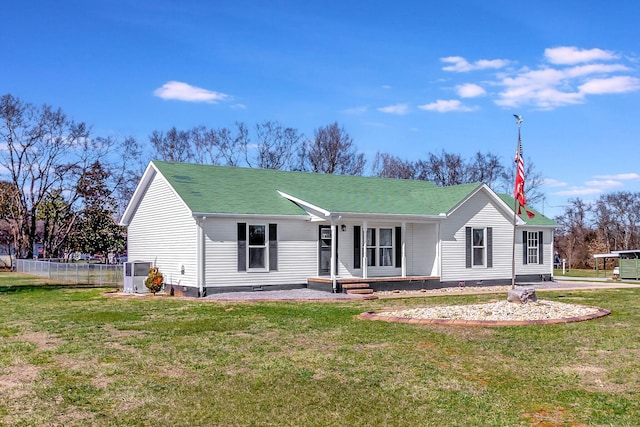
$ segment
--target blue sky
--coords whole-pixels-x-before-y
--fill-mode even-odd
[[[610,191],[640,191],[640,150],[638,146],[640,102],[639,2],[631,0],[610,2],[582,0],[516,2],[499,0],[399,1],[200,1],[132,0],[32,1],[4,3],[0,40],[0,94],[10,93],[26,102],[58,106],[75,120],[90,123],[96,136],[133,136],[145,144],[153,130],[186,129],[199,125],[214,127],[232,126],[238,120],[250,126],[273,119],[311,136],[316,128],[338,121],[371,161],[377,150],[413,160],[444,150],[469,157],[478,151],[496,153],[511,162],[518,141],[515,114],[523,115],[522,136],[525,158],[530,157],[546,180],[544,205],[535,206],[549,216],[560,214],[569,197],[591,200]]]

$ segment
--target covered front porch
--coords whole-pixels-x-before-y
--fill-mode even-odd
[[[375,277],[363,278],[355,277],[343,278],[317,277],[311,277],[307,278],[307,288],[340,293],[355,293],[364,294],[371,293],[375,291],[381,291],[401,289],[406,290],[435,289],[446,286],[440,282],[440,276],[395,276],[391,277]]]

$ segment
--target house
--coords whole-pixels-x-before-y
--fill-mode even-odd
[[[212,293],[235,290],[291,289],[297,287],[308,287],[338,292],[351,286],[369,286],[374,289],[413,289],[482,284],[487,285],[511,283],[515,228],[515,272],[517,281],[551,280],[553,269],[553,234],[555,223],[536,211],[534,218],[514,215],[514,198],[504,195],[498,195],[486,185],[475,183],[441,188],[430,182],[355,176],[347,176],[153,161],[148,166],[120,222],[128,228],[128,259],[150,262],[160,269],[170,290],[180,295],[203,296]]]

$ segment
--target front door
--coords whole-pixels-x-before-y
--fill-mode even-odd
[[[319,276],[325,276],[330,275],[331,261],[331,250],[332,246],[331,233],[331,227],[320,225],[319,228]]]

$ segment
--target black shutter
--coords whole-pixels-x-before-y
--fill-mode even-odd
[[[472,266],[472,228],[470,227],[466,227],[465,231],[466,247],[466,268],[471,268]]]
[[[247,246],[246,237],[246,223],[237,223],[237,251],[238,249],[237,258],[237,267],[239,272],[246,271],[246,250]]]
[[[268,246],[269,254],[269,271],[278,271],[278,252],[277,229],[277,224],[269,224],[269,248]]]
[[[493,252],[492,254],[493,246],[492,231],[492,227],[487,227],[486,231],[487,237],[486,235],[487,241],[487,268],[492,268],[493,266]]]
[[[527,231],[523,231],[522,233],[523,245],[523,263],[524,265],[528,264],[528,258],[527,254],[528,250],[528,235]]]
[[[539,264],[543,264],[544,259],[543,254],[544,250],[543,239],[543,232],[539,230],[538,239],[538,253],[539,257],[538,262]]]
[[[402,266],[402,228],[400,227],[395,227],[395,259],[396,257],[395,263],[397,268],[401,268]]]
[[[361,269],[361,227],[359,226],[354,226],[354,234],[353,239],[354,243],[353,252],[354,260],[353,258],[354,269]]]

